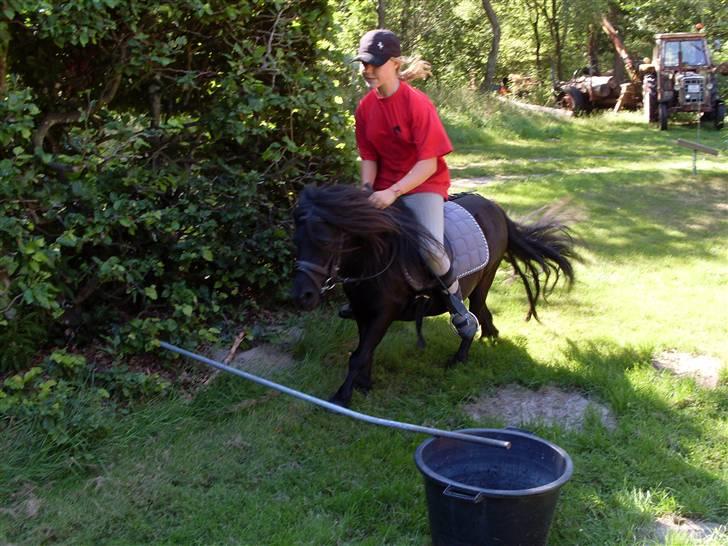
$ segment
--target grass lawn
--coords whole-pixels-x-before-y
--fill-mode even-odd
[[[728,374],[724,368],[718,389],[702,389],[694,381],[654,370],[651,357],[668,349],[715,357],[728,364],[728,131],[702,130],[700,142],[721,149],[720,157],[700,156],[697,176],[692,176],[692,153],[674,145],[675,138],[696,139],[695,125],[673,124],[667,133],[644,125],[636,113],[567,120],[520,114],[498,105],[442,108],[457,152],[448,157],[454,179],[497,201],[515,216],[565,198],[580,216],[573,228],[582,241],[584,262],[577,267],[577,282],[570,293],[557,292],[540,311],[542,323],[523,322],[527,302],[521,285],[503,268],[488,299],[502,337],[498,343],[475,343],[468,363],[447,371],[442,365],[458,345],[443,316],[425,323],[426,350],[416,350],[413,324],[395,324],[377,351],[374,370],[375,388],[367,397],[355,393],[353,409],[378,416],[448,429],[503,426],[500,420],[474,422],[462,409],[464,402],[513,382],[532,389],[547,385],[578,392],[606,404],[616,416],[617,428],[610,432],[593,418],[578,432],[534,422],[529,429],[568,450],[576,472],[562,491],[550,537],[551,545],[649,544],[643,529],[659,516],[676,515],[723,524],[728,523]],[[84,460],[41,449],[29,450],[23,427],[5,430],[0,441],[0,544],[115,544],[384,545],[429,544],[429,533],[422,481],[412,457],[423,437],[367,425],[329,413],[230,376],[220,376],[192,400],[179,397],[157,401],[120,419]],[[275,376],[281,382],[325,399],[334,392],[345,375],[347,354],[356,345],[354,324],[336,319],[333,306],[303,318],[304,336],[295,349],[298,365]],[[669,544],[691,544],[690,540],[672,534]]]

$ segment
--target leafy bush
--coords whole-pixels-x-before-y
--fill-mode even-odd
[[[75,0],[63,2],[16,0],[5,3],[0,19],[0,38],[7,37],[7,75],[0,111],[0,343],[19,335],[26,340],[42,324],[46,339],[63,344],[67,339],[103,335],[118,353],[149,349],[157,335],[184,342],[214,338],[213,319],[241,302],[270,301],[283,294],[292,263],[288,226],[290,207],[302,185],[351,171],[347,115],[341,109],[335,82],[324,59],[333,55],[323,41],[330,31],[330,14],[325,0],[306,0],[293,4],[276,1],[217,3],[188,0],[167,4],[149,0]],[[13,363],[2,361],[0,371],[20,368],[27,352],[24,344]]]
[[[19,420],[42,432],[50,446],[80,453],[85,452],[93,442],[105,434],[119,405],[163,394],[168,388],[168,383],[155,374],[149,375],[124,369],[114,369],[100,373],[92,371],[83,356],[69,353],[64,350],[55,350],[40,364],[23,373],[16,374],[5,379],[0,389],[0,416],[5,424],[13,420]]]

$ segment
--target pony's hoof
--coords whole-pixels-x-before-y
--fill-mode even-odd
[[[460,357],[456,354],[448,359],[446,362],[445,367],[447,369],[451,369],[455,367],[460,364],[464,363],[466,359],[464,359]]]
[[[370,382],[363,382],[361,383],[355,383],[354,388],[358,391],[365,395],[368,395],[372,388],[372,383]]]
[[[499,330],[493,326],[489,326],[487,325],[481,324],[481,334],[480,339],[488,338],[494,341],[499,337]]]
[[[499,344],[500,340],[501,339],[497,336],[482,336],[481,335],[480,340],[484,342],[488,342],[491,346],[495,346]]]
[[[350,399],[345,399],[341,397],[338,393],[329,398],[328,402],[339,406],[345,408],[349,408],[350,404]]]
[[[338,312],[338,316],[343,319],[352,319],[354,318],[354,314],[350,305],[351,304],[345,303],[346,304],[342,305]]]

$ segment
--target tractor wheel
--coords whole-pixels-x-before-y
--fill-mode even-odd
[[[565,108],[572,111],[575,116],[580,116],[589,112],[589,105],[588,100],[584,93],[573,87],[567,87],[564,91],[564,95],[562,99],[562,103]]]
[[[715,112],[713,121],[716,131],[722,129],[724,125],[724,120],[726,112],[726,105],[721,101],[716,103]]]
[[[660,130],[667,130],[668,126],[668,120],[669,112],[668,108],[667,103],[659,103],[659,109],[658,114],[659,120]]]
[[[654,74],[648,74],[644,77],[642,86],[643,94],[643,111],[645,120],[647,123],[657,121],[658,119],[658,107],[656,95],[656,78]]]

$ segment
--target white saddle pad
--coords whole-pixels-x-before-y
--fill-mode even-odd
[[[457,279],[469,275],[486,267],[489,260],[489,247],[483,231],[473,216],[463,207],[452,201],[447,201],[444,206],[445,224],[445,247],[451,259],[452,267]],[[410,285],[417,291],[423,290],[434,285],[434,280],[431,275],[425,277],[420,273],[413,273],[405,269],[404,274]]]

